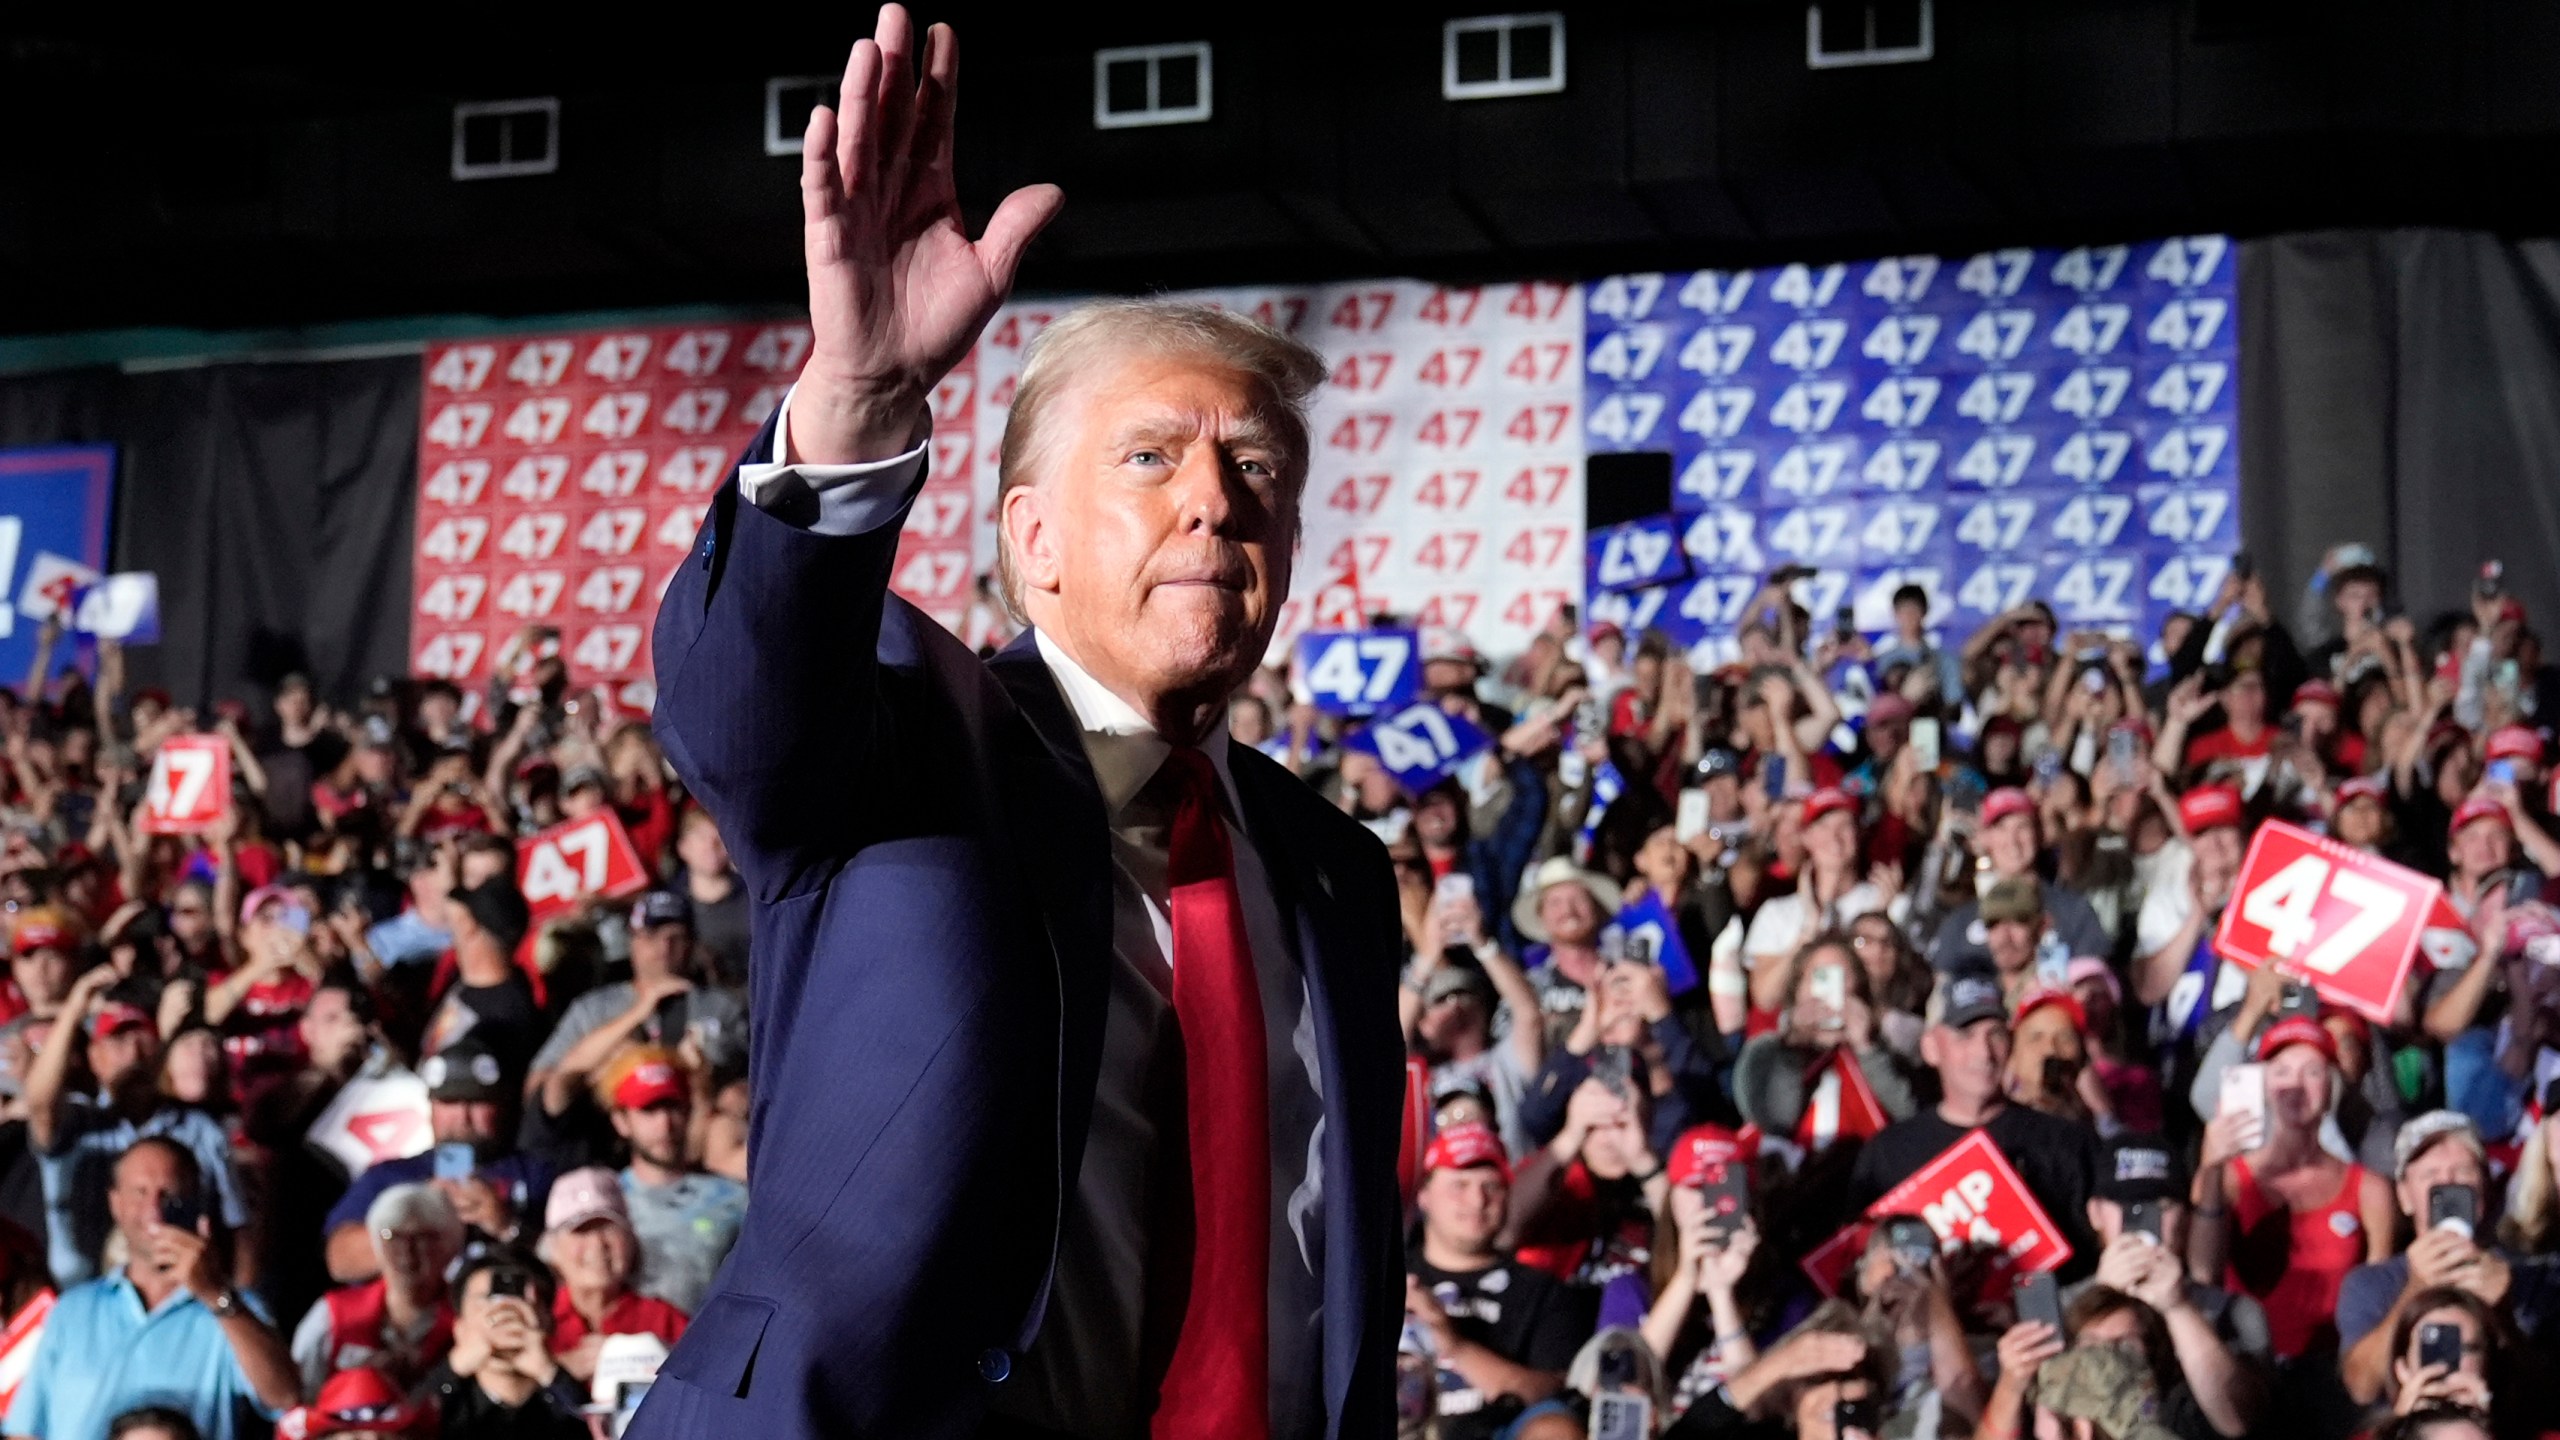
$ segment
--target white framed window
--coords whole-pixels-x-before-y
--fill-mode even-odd
[[[550,174],[558,170],[560,101],[555,97],[491,102],[458,103],[453,110],[451,177],[457,181]]]
[[[1094,58],[1093,123],[1098,130],[1206,122],[1213,114],[1211,46],[1206,41],[1096,50]]]
[[[1933,0],[1820,0],[1807,6],[1807,65],[1814,69],[1926,62],[1934,57]]]
[[[1502,98],[1561,92],[1565,86],[1565,23],[1561,12],[1485,16],[1451,20],[1444,27],[1443,96],[1451,100]]]
[[[801,150],[810,112],[819,105],[834,107],[840,82],[837,77],[772,77],[766,82],[763,137],[764,153],[769,156],[797,156]]]

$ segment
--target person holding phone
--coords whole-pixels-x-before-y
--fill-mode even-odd
[[[2502,1393],[2525,1400],[2536,1387],[2503,1385],[2510,1355],[2522,1342],[2499,1309],[2468,1290],[2446,1285],[2419,1292],[2390,1329],[2390,1377],[2382,1397],[2394,1417],[2410,1415],[2423,1408],[2453,1405],[2490,1413],[2503,1423],[2516,1419],[2511,1407],[2501,1408],[2496,1399]],[[2549,1409],[2547,1400],[2536,1408]]]
[[[1845,791],[1828,787],[1814,791],[1802,801],[1800,832],[1806,858],[1795,891],[1762,901],[1743,938],[1741,963],[1748,975],[1748,1014],[1742,1015],[1719,995],[1718,1023],[1728,1034],[1745,1029],[1756,1035],[1772,1027],[1791,1003],[1791,959],[1820,934],[1839,929],[1861,915],[1888,910],[1892,898],[1868,876],[1860,840],[1860,802]]]
[[[1472,876],[1454,871],[1438,882],[1424,922],[1431,943],[1417,949],[1400,990],[1399,1005],[1407,1045],[1430,1064],[1433,1093],[1447,1087],[1480,1088],[1494,1098],[1496,1127],[1513,1153],[1525,1152],[1533,1144],[1521,1116],[1521,1098],[1547,1057],[1546,1036],[1536,991],[1518,965],[1489,937]]]
[[[1765,1134],[1785,1137],[1816,1151],[1841,1138],[1836,1127],[1820,1129],[1810,1112],[1817,1089],[1840,1058],[1854,1065],[1890,1121],[1906,1118],[1918,1107],[1915,1089],[1898,1056],[1880,1039],[1879,1014],[1870,978],[1847,934],[1835,931],[1818,935],[1798,950],[1784,968],[1785,993],[1791,997],[1780,1028],[1755,1036],[1745,1044],[1734,1068],[1734,1097],[1742,1116]]]
[[[2072,1306],[2100,1287],[2136,1299],[2161,1317],[2178,1370],[2213,1432],[2230,1438],[2247,1434],[2265,1409],[2270,1339],[2265,1312],[2254,1296],[2192,1279],[2185,1258],[2190,1231],[2189,1178],[2176,1147],[2158,1134],[2125,1134],[2106,1141],[2086,1215],[2100,1247],[2096,1274],[2061,1291],[2064,1305]]]
[[[301,1399],[300,1377],[292,1356],[257,1304],[231,1284],[222,1229],[204,1209],[205,1178],[191,1149],[168,1136],[145,1136],[129,1145],[112,1164],[106,1200],[129,1259],[119,1270],[65,1289],[45,1322],[32,1359],[0,1426],[11,1437],[103,1436],[112,1417],[144,1403],[178,1404],[208,1440],[252,1440],[272,1432],[270,1416]]]
[[[1971,1426],[1985,1411],[1986,1388],[1964,1327],[1946,1261],[1939,1255],[1933,1230],[1927,1255],[1916,1254],[1916,1230],[1928,1229],[1927,1219],[1914,1215],[1888,1216],[1873,1229],[1843,1294],[1859,1303],[1870,1334],[1890,1337],[1902,1360],[1894,1382],[1882,1396],[1887,1412],[1916,1412],[1934,1392],[1941,1413],[1961,1426]],[[2051,1295],[2049,1275],[2029,1278],[2042,1281]]]
[[[582,1412],[588,1395],[552,1355],[549,1340],[557,1289],[548,1271],[531,1257],[501,1245],[472,1251],[463,1258],[454,1286],[458,1298],[453,1347],[419,1389],[439,1405],[441,1440],[584,1440],[591,1434]]]
[[[2113,938],[2087,899],[2064,884],[2042,881],[2038,869],[2043,843],[2037,804],[2024,788],[2005,787],[1991,790],[1982,800],[1978,823],[1967,846],[1978,860],[1963,901],[1938,921],[1931,944],[1931,962],[1943,972],[1987,944],[1988,932],[1980,899],[2002,880],[2035,881],[2047,927],[2063,941],[2066,955],[2114,953]]]
[[[1758,1249],[1759,1229],[1751,1213],[1757,1145],[1711,1123],[1683,1132],[1666,1161],[1666,1212],[1656,1230],[1671,1242],[1657,1245],[1653,1268],[1655,1299],[1641,1326],[1643,1337],[1674,1381],[1674,1413],[1750,1365],[1758,1355],[1738,1290]]]
[[[2334,1342],[2340,1284],[2354,1266],[2388,1256],[2394,1219],[2390,1187],[2381,1177],[2322,1148],[2320,1134],[2336,1083],[2337,1042],[2314,1017],[2295,1015],[2278,1020],[2259,1037],[2252,1057],[2264,1066],[2264,1104],[2253,1110],[2227,1107],[2208,1125],[2191,1193],[2194,1227],[2187,1262],[2199,1281],[2222,1284],[2258,1297],[2268,1313],[2273,1357],[2284,1362]]]
[[[2482,1136],[2468,1117],[2449,1109],[2419,1115],[2401,1127],[2395,1145],[2396,1168],[2392,1196],[2416,1232],[2406,1249],[2348,1274],[2338,1296],[2337,1317],[2343,1352],[2341,1370],[2351,1397],[2369,1403],[2383,1393],[2392,1358],[2401,1352],[2391,1336],[2421,1293],[2452,1286],[2504,1311],[2528,1338],[2540,1338],[2560,1315],[2560,1273],[2547,1263],[2532,1263],[2490,1240],[2495,1230],[2490,1204],[2496,1193]]]

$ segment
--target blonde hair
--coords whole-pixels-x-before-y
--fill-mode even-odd
[[[1101,301],[1077,307],[1048,326],[1026,349],[999,454],[998,516],[1009,491],[1035,481],[1050,444],[1048,413],[1071,377],[1089,372],[1096,358],[1113,351],[1147,351],[1203,357],[1244,371],[1268,391],[1284,448],[1282,475],[1292,512],[1306,476],[1310,448],[1304,407],[1327,373],[1323,358],[1304,342],[1252,319],[1200,302],[1158,298]],[[999,521],[997,563],[998,592],[1008,613],[1019,623],[1029,623],[1022,610],[1019,578],[1010,543]]]

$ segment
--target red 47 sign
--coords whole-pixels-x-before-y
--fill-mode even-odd
[[[2438,881],[2282,822],[2262,825],[2251,844],[2213,943],[2222,958],[2252,968],[2272,962],[2306,980],[2323,997],[2385,1024],[2390,1020],[2417,953],[2421,933],[2443,892]]]
[[[227,740],[217,735],[194,734],[169,737],[158,749],[146,787],[142,828],[149,833],[196,833],[211,829],[230,809],[230,749]]]
[[[646,889],[649,878],[618,816],[609,807],[555,826],[519,843],[518,883],[536,923],[572,908],[590,897],[620,897]]]

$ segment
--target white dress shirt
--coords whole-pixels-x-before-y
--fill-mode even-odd
[[[1145,1440],[1141,1354],[1156,1187],[1188,1183],[1157,1172],[1158,1127],[1179,1120],[1150,1098],[1183,1063],[1171,1021],[1172,947],[1167,872],[1171,798],[1157,779],[1171,747],[1138,710],[1095,680],[1045,632],[1035,641],[1076,721],[1108,815],[1113,855],[1113,966],[1101,1064],[1081,1168],[1064,1210],[1056,1274],[1041,1332],[992,1403],[999,1414],[1092,1440]],[[1307,987],[1259,850],[1248,830],[1229,766],[1229,737],[1222,721],[1200,745],[1219,777],[1247,936],[1258,977],[1266,1031],[1271,1145],[1270,1404],[1273,1440],[1301,1440],[1322,1435],[1322,1083]],[[790,462],[786,396],[774,463],[742,465],[739,484],[746,500],[826,536],[864,533],[892,517],[923,476],[927,445],[888,460],[840,467]]]

